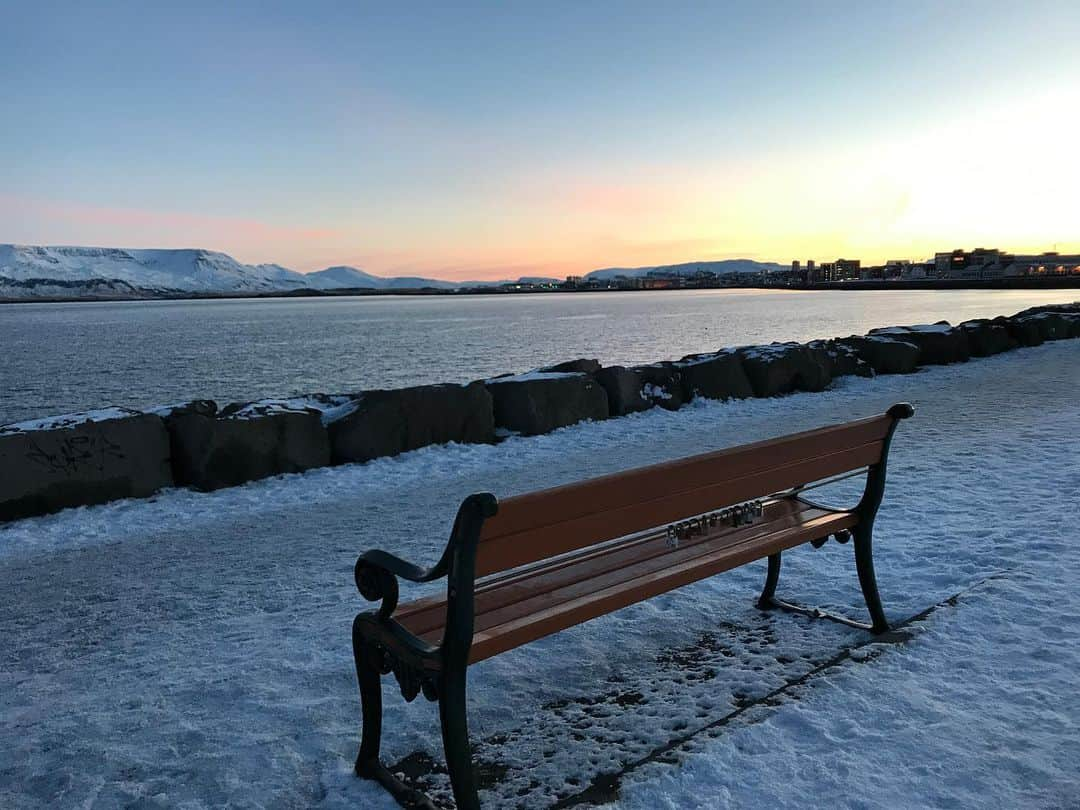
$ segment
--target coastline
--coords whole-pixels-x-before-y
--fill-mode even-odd
[[[1066,277],[1041,279],[1028,277],[985,280],[955,280],[929,279],[898,281],[869,281],[823,282],[812,284],[741,284],[652,289],[618,287],[513,289],[476,287],[456,289],[422,288],[400,288],[379,290],[370,288],[345,288],[337,290],[314,290],[310,289],[245,293],[240,292],[200,293],[196,292],[139,296],[82,296],[0,297],[0,304],[79,303],[222,300],[406,296],[440,296],[445,297],[556,294],[586,294],[604,292],[634,293],[681,292],[692,290],[734,290],[738,289],[811,292],[820,291],[892,291],[935,290],[942,291],[965,290],[1047,290],[1080,289],[1080,277]]]
[[[831,339],[739,346],[633,366],[603,365],[596,359],[578,358],[520,373],[486,376],[465,384],[441,383],[392,389],[368,389],[222,404],[207,398],[137,410],[117,407],[0,425],[0,470],[6,472],[0,490],[0,522],[128,498],[145,498],[178,486],[206,492],[277,476],[395,456],[433,444],[497,444],[510,438],[545,435],[577,423],[622,418],[653,409],[676,411],[696,400],[773,399],[798,392],[825,392],[838,378],[912,374],[925,367],[961,363],[1052,341],[1080,339],[1080,302],[1032,307],[1009,317],[870,329],[866,334]]]

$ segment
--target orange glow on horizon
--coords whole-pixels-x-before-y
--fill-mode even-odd
[[[921,260],[952,248],[996,247],[1012,253],[1080,252],[1075,191],[1080,184],[1075,135],[1080,129],[1080,86],[1064,85],[986,108],[956,111],[950,119],[918,120],[874,140],[845,141],[841,130],[826,147],[806,148],[797,136],[754,156],[708,161],[693,157],[651,165],[553,165],[515,169],[511,175],[482,179],[458,192],[433,186],[430,193],[392,202],[361,200],[354,210],[277,210],[269,217],[159,211],[0,196],[0,217],[16,213],[39,222],[42,238],[21,241],[56,245],[49,233],[75,234],[63,243],[126,247],[201,247],[226,252],[247,263],[273,262],[306,272],[344,263],[380,275],[417,275],[454,280],[580,275],[601,267],[627,267],[740,258],[789,264],[793,259],[829,261],[845,255],[876,265],[891,259]]]

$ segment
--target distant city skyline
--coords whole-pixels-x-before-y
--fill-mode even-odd
[[[181,4],[20,5],[5,11],[6,46],[0,53],[0,90],[5,100],[5,127],[0,130],[0,242],[221,250],[246,263],[276,262],[305,272],[345,264],[382,276],[419,275],[449,280],[572,275],[611,265],[631,267],[738,258],[778,262],[858,258],[871,265],[904,258],[922,260],[951,248],[997,247],[1017,253],[1079,252],[1080,168],[1075,142],[1080,129],[1080,50],[1064,45],[1080,38],[1080,5],[1070,2],[939,4],[919,1],[905,4],[825,4],[815,9],[784,3],[702,8],[634,3],[524,7],[345,8],[319,4]]]

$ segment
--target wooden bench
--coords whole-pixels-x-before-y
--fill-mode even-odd
[[[378,780],[404,806],[431,806],[421,794],[408,788],[379,762],[382,715],[381,676],[393,672],[407,702],[419,694],[438,702],[447,765],[458,808],[479,808],[466,718],[466,675],[468,666],[535,640],[690,583],[763,558],[769,559],[766,583],[758,602],[760,608],[781,607],[824,615],[774,598],[783,551],[809,542],[819,547],[832,536],[844,543],[852,537],[858,578],[872,622],[861,627],[879,633],[889,629],[876,586],[872,556],[872,525],[884,492],[888,449],[898,421],[914,414],[911,405],[898,404],[879,416],[623,472],[498,501],[492,494],[473,494],[461,504],[445,552],[433,568],[422,569],[380,550],[361,554],[354,570],[358,589],[368,601],[382,601],[378,610],[358,614],[353,625],[353,643],[363,711],[362,740],[356,764],[356,774]],[[803,493],[815,484],[866,473],[864,493],[854,509],[837,509],[810,502]],[[429,582],[446,577],[446,594],[398,606],[398,581]]]

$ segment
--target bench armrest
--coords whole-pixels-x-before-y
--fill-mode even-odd
[[[445,576],[447,568],[445,557],[438,562],[435,566],[425,569],[408,562],[388,552],[380,550],[370,550],[360,555],[357,564],[358,569],[361,564],[367,567],[382,569],[401,579],[416,583],[424,583],[433,581]]]
[[[368,601],[382,601],[377,614],[381,619],[388,619],[397,607],[399,593],[398,579],[419,583],[431,582],[446,575],[448,567],[447,554],[432,568],[424,569],[382,550],[370,550],[360,555],[355,565],[354,576],[358,591]]]
[[[476,551],[484,521],[497,513],[498,500],[489,493],[476,493],[465,498],[458,511],[448,544],[439,561],[429,569],[422,568],[385,551],[370,550],[360,555],[355,566],[354,576],[359,593],[368,601],[382,601],[377,611],[361,613],[354,624],[354,634],[359,626],[369,624],[383,636],[397,642],[397,646],[423,658],[430,658],[436,648],[451,662],[466,661],[473,632],[473,598]],[[438,649],[415,636],[392,618],[398,604],[400,579],[417,583],[430,582],[448,577],[446,637],[451,641],[448,648],[446,640]]]

